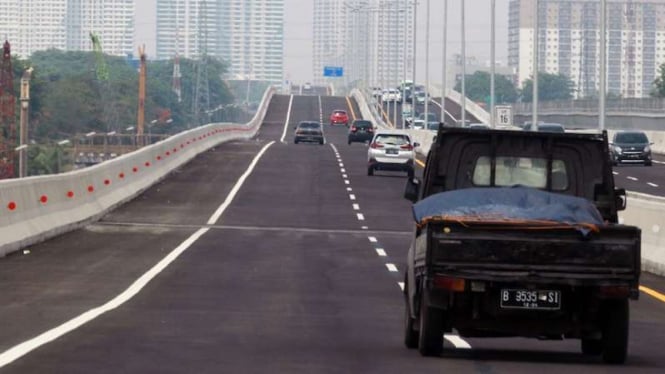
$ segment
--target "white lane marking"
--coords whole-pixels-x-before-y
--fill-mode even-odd
[[[344,183],[348,185],[349,184],[351,183],[347,180],[344,180]]]
[[[454,345],[456,349],[471,349],[471,348],[470,344],[457,335],[445,334],[444,333],[444,338]]]
[[[638,181],[638,178],[633,177],[631,176],[629,176],[627,177],[626,178],[633,181]]]
[[[360,210],[359,204],[352,204],[353,209],[356,210]]]
[[[64,335],[72,331],[103,314],[118,307],[126,302],[141,291],[141,289],[166,268],[170,264],[174,261],[198,239],[210,229],[208,228],[201,228],[194,233],[149,270],[128,287],[125,291],[99,307],[94,308],[72,319],[31,339],[17,345],[5,351],[0,354],[0,368],[10,363],[45,344],[55,340]]]
[[[614,174],[612,175],[619,175],[619,173],[615,171],[611,172]]]
[[[376,253],[377,251],[378,256],[382,257],[386,257],[387,255],[384,249],[380,248],[376,248]]]
[[[386,265],[387,269],[391,272],[398,272],[398,271],[397,267],[393,264],[391,263],[387,263]]]
[[[347,191],[350,192],[352,191],[352,188],[351,187],[347,187]]]
[[[359,213],[357,213],[357,219],[361,221],[363,221],[365,219],[363,214]]]
[[[665,162],[663,161],[652,160],[653,163],[661,164],[665,164]]]
[[[404,290],[404,282],[398,282],[397,281],[398,285],[403,292]]]
[[[346,178],[347,180],[348,176],[347,174],[343,174],[342,176],[345,180]]]
[[[320,123],[323,124],[322,106],[321,97],[322,96],[318,96],[319,111],[320,117]]]
[[[349,196],[350,200],[356,200],[356,196],[354,194],[350,194]]]
[[[648,182],[647,183],[648,185],[652,187],[657,187],[655,188],[659,187],[659,185],[654,183]]]
[[[341,172],[344,173],[346,173],[346,170],[343,168],[341,168]]]
[[[216,224],[218,220],[225,210],[231,203],[237,193],[242,186],[244,182],[247,178],[252,172],[258,162],[270,146],[274,144],[274,140],[264,146],[261,150],[255,157],[252,161],[248,168],[242,175],[238,180],[227,197],[225,201],[221,204],[215,212],[210,218],[207,223],[208,225],[212,225]]]
[[[368,230],[368,226],[362,226],[361,229],[364,230]]]
[[[287,115],[285,121],[283,132],[282,136],[280,140],[283,143],[285,143],[285,138],[290,120],[290,118],[292,106],[294,96],[290,94],[289,106],[288,104]]]
[[[340,168],[343,168],[344,166],[344,164],[340,162],[339,165]]]
[[[372,236],[368,237],[368,239],[370,242],[375,243],[377,242],[377,238]]]

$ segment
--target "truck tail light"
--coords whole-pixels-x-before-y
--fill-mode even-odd
[[[599,289],[599,293],[602,298],[627,298],[630,294],[630,290],[628,286],[622,286],[601,286]]]
[[[433,281],[433,287],[439,289],[443,289],[456,292],[463,292],[465,289],[465,280],[460,278],[449,277],[441,275],[435,275]]]
[[[382,144],[375,142],[370,145],[370,148],[375,149],[383,148],[384,146]]]

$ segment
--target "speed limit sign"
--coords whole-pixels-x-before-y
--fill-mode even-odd
[[[496,125],[505,126],[512,126],[513,123],[512,108],[511,106],[495,106],[495,115]]]

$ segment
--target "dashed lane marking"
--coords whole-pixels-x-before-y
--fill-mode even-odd
[[[659,187],[659,185],[654,183],[648,182],[647,183],[648,185],[652,187],[656,187],[655,188]]]
[[[361,213],[357,213],[357,219],[361,221],[364,221],[365,219],[363,214]]]
[[[403,292],[404,290],[405,284],[403,283],[405,282],[397,282],[398,285]]]
[[[619,173],[615,171],[611,172],[614,174],[612,175],[619,175]]]
[[[377,251],[378,256],[382,257],[386,257],[387,255],[387,254],[384,249],[380,248],[376,248],[376,253]]]
[[[458,349],[471,349],[471,347],[469,343],[468,343],[460,337],[456,335],[449,334],[445,334],[444,337],[447,340],[452,344]]]
[[[360,210],[359,204],[353,204],[352,206],[354,210]]]
[[[347,180],[344,180],[344,183],[348,185],[349,184],[351,183]]]
[[[628,179],[634,181],[638,181],[638,178],[630,176],[627,176],[629,177],[625,177]]]
[[[348,175],[346,174],[342,174],[342,177],[346,179],[348,178]]]
[[[350,192],[352,191],[352,188],[351,187],[347,187],[347,191]]]
[[[387,263],[386,265],[387,269],[391,272],[398,272],[398,271],[397,267],[393,264],[391,263]]]
[[[347,171],[343,168],[341,168],[341,172],[344,173]]]
[[[349,196],[350,200],[356,200],[356,196],[354,194],[350,194]]]
[[[368,239],[371,243],[375,243],[377,242],[377,238],[372,236],[368,237]]]

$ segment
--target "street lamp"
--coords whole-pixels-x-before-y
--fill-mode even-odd
[[[57,144],[56,148],[57,152],[57,173],[61,173],[62,169],[62,147],[71,143],[70,140],[66,139],[67,140],[63,140],[56,143]]]
[[[20,145],[17,149],[19,152],[19,177],[22,178],[27,176],[28,162],[27,152],[28,132],[29,100],[30,102],[30,81],[33,68],[31,67],[25,70],[20,81],[20,132],[19,141]]]
[[[443,33],[442,68],[442,84],[441,107],[441,122],[445,124],[445,107],[447,87],[447,24],[448,0],[444,0],[444,16]]]

